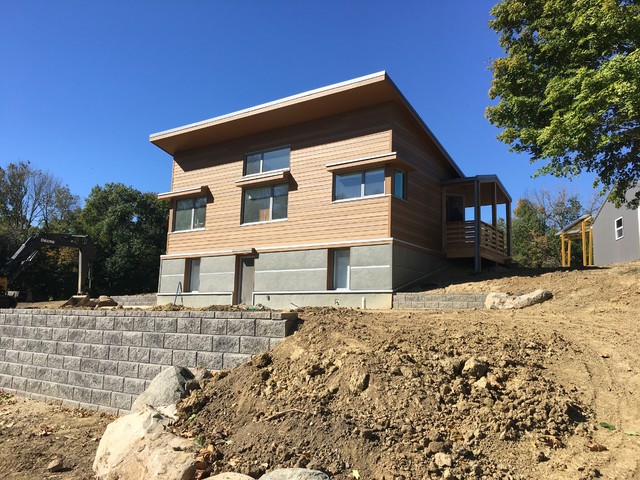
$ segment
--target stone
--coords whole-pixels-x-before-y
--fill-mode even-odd
[[[254,480],[253,477],[248,476],[243,474],[230,472],[223,472],[225,473],[218,474],[208,478],[211,480]]]
[[[439,441],[431,441],[428,446],[428,448],[429,452],[434,453],[438,453],[443,451],[444,449],[444,443]]]
[[[485,308],[492,309],[520,309],[543,302],[552,298],[553,296],[550,291],[543,289],[538,289],[534,291],[526,294],[516,296],[503,293],[499,293],[493,292],[487,295],[485,302]]]
[[[441,468],[446,467],[451,467],[452,465],[452,460],[451,456],[444,453],[436,453],[434,457],[434,461],[437,467]]]
[[[329,476],[321,471],[301,468],[292,468],[288,469],[276,469],[260,477],[259,480],[329,480]]]
[[[189,382],[195,378],[190,370],[184,367],[176,367],[178,366],[165,369],[154,378],[147,389],[139,395],[133,404],[131,410],[134,412],[143,412],[148,406],[157,409],[174,404],[188,393],[188,388]]]
[[[486,361],[479,359],[475,357],[471,357],[466,361],[462,370],[462,375],[468,377],[472,377],[478,379],[482,378],[486,373],[488,369],[488,364]]]
[[[51,460],[47,466],[47,470],[52,473],[61,472],[64,468],[63,461],[62,457],[59,456]]]
[[[368,387],[369,381],[369,374],[365,372],[354,372],[351,376],[349,382],[349,389],[352,394],[357,394],[363,391]]]
[[[117,306],[118,304],[117,302],[110,297],[105,295],[100,295],[96,302],[96,307],[101,308],[99,307]]]
[[[173,479],[178,480],[192,480],[195,470],[195,450],[193,442],[164,430],[164,426],[169,419],[151,410],[140,413],[134,413],[120,418],[108,425],[98,446],[93,466],[96,480],[138,479],[153,480]]]

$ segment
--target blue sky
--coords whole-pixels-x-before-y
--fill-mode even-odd
[[[530,178],[537,167],[496,140],[497,129],[484,118],[491,78],[488,68],[492,59],[502,55],[495,33],[486,26],[493,1],[469,0],[449,2],[357,0],[283,1],[148,0],[99,2],[81,0],[0,0],[0,166],[23,160],[58,176],[76,194],[85,198],[93,186],[118,181],[144,191],[164,192],[170,188],[171,157],[147,141],[151,134],[385,69],[466,175],[497,173],[515,201],[527,191],[565,187],[571,192],[590,198],[592,176],[570,182],[549,177]]]

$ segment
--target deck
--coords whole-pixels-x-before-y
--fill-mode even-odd
[[[447,222],[445,226],[445,253],[448,258],[467,258],[475,256],[476,225],[474,221],[461,221],[459,222]],[[487,223],[480,221],[479,251],[480,257],[501,263],[507,263],[510,259],[506,249],[505,235],[503,231],[498,229]]]

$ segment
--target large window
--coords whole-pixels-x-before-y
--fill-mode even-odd
[[[204,197],[196,198],[177,200],[176,205],[174,219],[174,231],[181,231],[202,228],[205,226],[206,207],[207,200],[205,196]]]
[[[623,217],[620,217],[615,220],[615,236],[616,240],[623,238]]]
[[[249,223],[262,222],[287,218],[288,200],[288,184],[270,186],[244,190],[242,223]]]
[[[384,168],[376,169],[350,173],[340,174],[336,174],[334,178],[334,200],[340,200],[364,197],[368,196],[384,194],[384,185],[385,179]]]
[[[244,174],[247,175],[282,169],[289,168],[290,164],[290,147],[249,154],[245,156],[245,161]]]

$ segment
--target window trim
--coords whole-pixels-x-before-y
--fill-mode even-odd
[[[277,172],[283,170],[289,169],[291,162],[291,145],[284,145],[278,147],[260,150],[255,151],[244,154],[243,161],[243,177],[247,177],[264,174],[271,172]],[[270,170],[264,170],[264,154],[267,153],[285,149],[289,151],[289,164],[287,167],[274,169]],[[260,167],[259,171],[254,173],[248,174],[247,171],[247,161],[248,157],[254,155],[258,155],[259,153],[261,156],[260,163]]]
[[[328,290],[338,292],[345,292],[351,290],[351,247],[347,247],[345,248],[337,248],[329,249],[328,267]],[[346,287],[336,287],[336,275],[337,271],[336,264],[336,253],[345,251],[348,253],[348,261],[346,275]]]
[[[277,184],[272,184],[242,189],[242,196],[241,201],[242,203],[240,224],[241,226],[261,224],[277,222],[287,221],[289,213],[289,194],[290,192],[288,183],[275,183]],[[244,222],[245,212],[245,193],[250,190],[262,189],[260,188],[270,188],[271,192],[269,204],[269,220],[265,220],[252,222]],[[274,188],[280,186],[287,186],[287,217],[281,218],[273,219],[273,215],[274,193],[273,195]]]
[[[380,197],[390,194],[386,193],[386,169],[382,166],[377,166],[374,168],[344,172],[334,172],[333,175],[332,202],[338,202],[348,201]],[[361,177],[360,184],[360,195],[355,197],[350,197],[338,199],[336,197],[337,176],[354,175],[359,173]],[[383,179],[382,185],[383,189],[382,193],[379,193],[367,195],[365,194],[366,186],[365,176],[367,172],[372,172],[375,171],[382,171]]]
[[[193,196],[195,197],[176,198],[173,204],[172,226],[171,233],[177,233],[198,231],[206,229],[206,215],[207,207],[209,200],[207,196]],[[178,206],[178,202],[188,200],[193,201],[193,205],[191,208],[191,215],[190,228],[176,230],[176,226]],[[205,214],[203,226],[199,226],[197,227],[194,225],[196,208],[196,202],[199,200],[204,200],[204,204]]]
[[[624,225],[623,218],[622,216],[615,219],[614,224],[615,239],[616,241],[621,239],[624,238]],[[618,228],[618,221],[620,221],[620,225]]]
[[[201,272],[201,257],[191,257],[185,259],[184,279],[183,282],[184,287],[183,291],[187,293],[200,293],[199,286],[200,288]],[[198,290],[193,290],[192,285],[192,280],[193,266],[194,262],[198,264]]]
[[[392,169],[391,195],[396,198],[402,200],[407,201],[408,197],[407,191],[408,183],[408,172],[402,168],[394,167]],[[396,195],[396,174],[401,172],[402,176],[402,195],[400,196]]]

